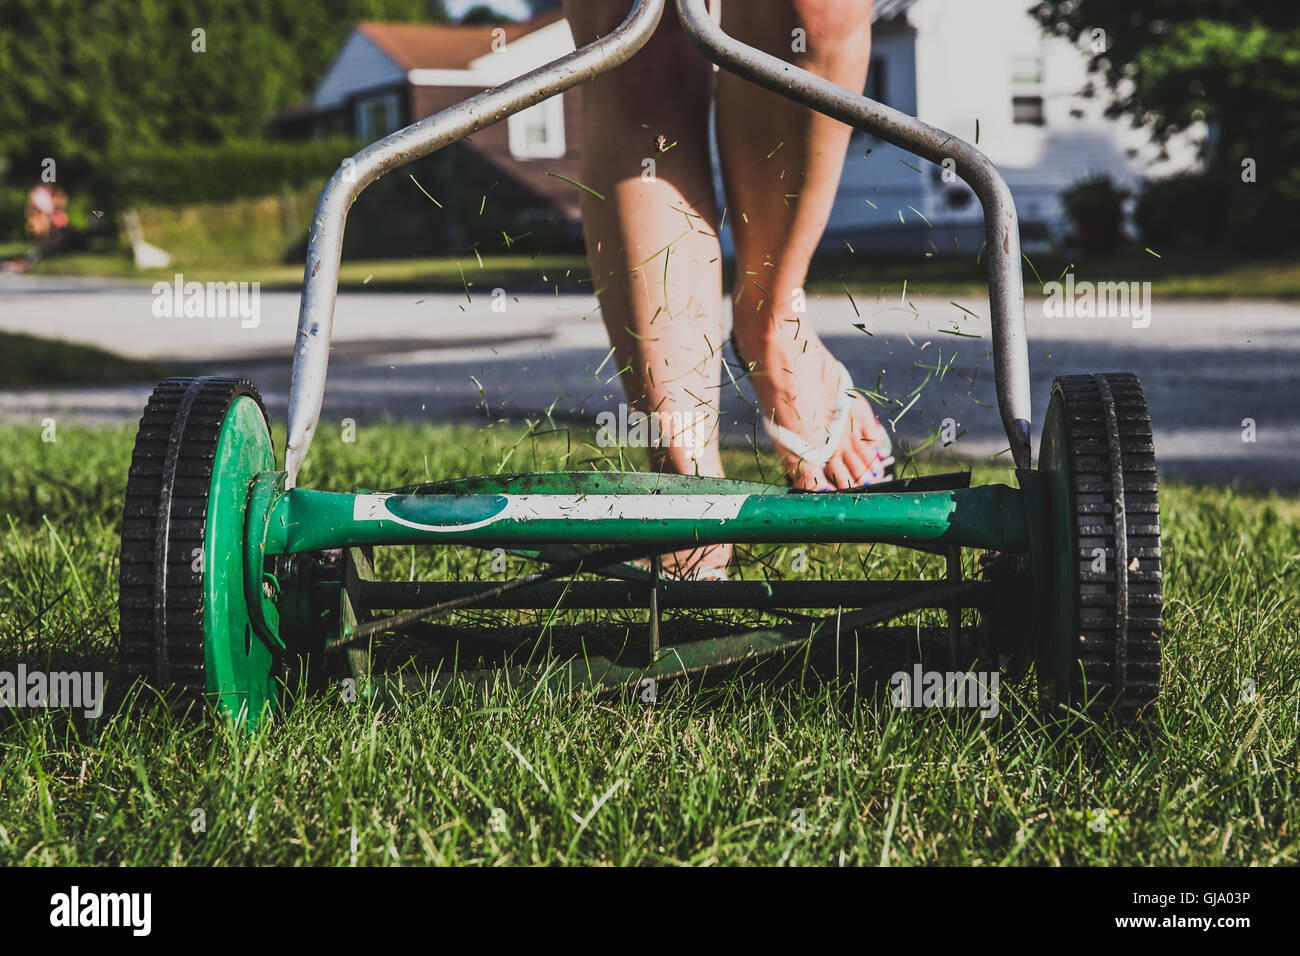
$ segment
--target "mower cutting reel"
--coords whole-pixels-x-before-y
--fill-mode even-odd
[[[974,660],[1018,673],[1034,662],[1043,700],[1134,718],[1159,693],[1161,560],[1154,452],[1144,395],[1132,375],[1067,376],[1054,383],[1036,469],[1029,448],[1028,363],[1016,212],[1005,183],[983,154],[967,143],[727,38],[707,15],[704,0],[677,0],[684,28],[710,59],[725,68],[936,162],[952,156],[985,208],[998,406],[1017,468],[1017,484],[970,487],[969,474],[925,476],[836,493],[810,494],[735,480],[634,473],[518,474],[444,480],[383,492],[337,493],[295,486],[320,415],[345,214],[359,190],[388,171],[627,60],[653,33],[665,0],[640,0],[615,35],[398,132],[358,153],[325,187],[313,221],[291,387],[285,469],[277,471],[260,396],[248,381],[216,378],[169,379],[156,389],[142,418],[131,466],[123,525],[121,603],[123,671],[188,700],[213,699],[227,715],[255,724],[282,704],[286,688],[309,687],[324,674],[348,673],[370,694],[390,681],[371,667],[384,660],[393,637],[436,649],[451,661],[491,656],[515,669],[514,681],[543,679],[557,688],[604,688],[691,675],[819,642],[898,636],[887,623],[932,608],[946,624],[925,631],[947,650],[950,667]],[[658,554],[724,542],[734,544],[886,543],[945,556],[944,573],[933,580],[679,581],[662,577]],[[446,625],[446,616],[474,609],[646,609],[644,631],[624,627],[621,641],[579,643],[566,664],[539,677],[524,659],[530,640]],[[542,563],[543,570],[511,581],[385,581],[376,572],[374,548],[413,545],[501,550]],[[696,608],[747,609],[783,622],[685,640],[660,627],[665,611]],[[456,667],[419,671],[412,682],[426,688],[466,676]],[[983,571],[973,579],[963,575],[962,550],[982,552]]]

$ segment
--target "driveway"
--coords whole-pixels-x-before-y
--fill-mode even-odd
[[[435,422],[537,419],[549,412],[556,420],[592,423],[598,411],[615,406],[623,398],[594,298],[579,296],[507,296],[505,311],[494,311],[488,294],[344,293],[337,303],[334,348],[323,419],[364,423],[392,417]],[[1036,298],[1028,306],[1034,414],[1041,421],[1051,381],[1055,375],[1100,371],[1136,371],[1148,392],[1162,472],[1191,481],[1300,489],[1300,307],[1292,303],[1254,300],[1161,300],[1156,291],[1148,327],[1138,329],[1129,319],[1049,318]],[[960,438],[949,450],[965,460],[995,456],[1006,447],[995,407],[986,300],[896,297],[883,302],[838,296],[809,297],[807,318],[854,374],[858,384],[910,402],[910,393],[930,377],[909,409],[892,408],[898,435],[910,442],[925,441],[946,417],[956,420]],[[182,361],[197,373],[247,374],[262,386],[272,416],[284,419],[298,296],[290,292],[261,293],[256,326],[238,319],[156,318],[151,286],[111,281],[0,276],[0,328],[93,344],[133,357]],[[0,420],[31,421],[45,417],[92,422],[135,422],[153,385],[0,390]],[[724,441],[746,445],[755,433],[750,391],[724,386]],[[1243,424],[1254,421],[1254,442]]]

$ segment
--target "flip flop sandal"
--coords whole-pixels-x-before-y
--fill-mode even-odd
[[[828,463],[838,449],[849,420],[853,401],[858,395],[850,374],[843,363],[836,362],[839,368],[839,386],[837,390],[837,405],[827,428],[827,437],[821,444],[815,445],[794,431],[778,424],[768,416],[763,417],[762,424],[770,439],[806,463],[820,470]],[[895,459],[892,453],[892,442],[873,411],[873,418],[878,430],[883,433],[883,439],[874,441],[878,459],[872,463],[872,471],[879,470],[880,477],[866,481],[862,487],[895,478]],[[742,364],[748,369],[748,365],[732,336],[732,347]],[[788,475],[786,480],[792,483]]]

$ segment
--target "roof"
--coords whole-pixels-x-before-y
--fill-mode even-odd
[[[361,21],[356,27],[372,41],[399,66],[405,69],[467,69],[472,62],[491,50],[495,26]],[[554,9],[529,20],[502,25],[507,43],[564,19],[562,9]],[[876,0],[873,9],[873,20],[879,22],[901,18],[917,0]]]
[[[495,30],[504,29],[507,44],[564,18],[561,10],[557,10],[527,21],[496,26],[487,25],[471,26],[440,24],[361,21],[356,28],[373,42],[397,64],[407,70],[422,69],[467,69],[473,61],[491,51]]]

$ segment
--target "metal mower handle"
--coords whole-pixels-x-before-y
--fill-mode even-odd
[[[285,455],[286,488],[293,488],[319,422],[328,365],[344,229],[349,208],[361,191],[385,174],[622,64],[646,43],[657,27],[667,0],[637,0],[631,12],[615,31],[553,62],[388,135],[345,160],[325,186],[315,208],[309,238],[303,291],[300,306],[288,408],[288,436]]]
[[[348,209],[361,191],[381,176],[625,62],[646,43],[658,25],[667,0],[636,0],[633,11],[613,33],[556,61],[395,132],[346,159],[326,185],[313,213],[293,363],[285,460],[286,488],[292,488],[318,425],[328,365],[343,235]],[[709,17],[705,0],[676,0],[685,31],[712,62],[748,80],[937,163],[952,158],[958,175],[971,186],[982,204],[985,217],[997,395],[1001,417],[1018,467],[1030,466],[1030,396],[1018,222],[1011,194],[1000,174],[984,154],[969,143],[728,37]]]
[[[946,158],[955,162],[956,172],[976,193],[984,212],[997,398],[1001,417],[1017,467],[1029,468],[1032,457],[1030,443],[1031,401],[1019,230],[1014,201],[1003,177],[983,152],[957,137],[747,45],[725,34],[709,15],[705,0],[677,0],[678,13],[686,32],[709,60],[738,76],[940,165]]]

